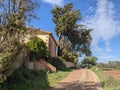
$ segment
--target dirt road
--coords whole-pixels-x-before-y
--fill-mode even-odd
[[[49,90],[103,90],[101,87],[100,81],[99,80],[95,73],[88,69],[81,69],[79,70],[75,70],[70,73],[65,79],[61,81],[52,88]]]

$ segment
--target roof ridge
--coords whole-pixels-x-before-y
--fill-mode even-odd
[[[46,30],[33,28],[27,28],[30,29],[40,31],[51,33],[50,31],[46,31]]]

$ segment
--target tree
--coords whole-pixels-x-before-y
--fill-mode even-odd
[[[30,20],[31,16],[35,17],[34,13],[33,13],[37,7],[38,6],[37,2],[36,2],[32,0],[1,0],[0,3],[1,7],[0,5],[0,14],[1,12],[0,19],[0,43],[3,43],[1,44],[0,45],[0,52],[15,51],[16,51],[16,47],[20,41],[24,38],[24,35],[26,31],[26,21]],[[15,50],[13,50],[14,48]]]
[[[17,14],[18,13],[20,9],[24,9],[25,11],[24,16],[25,14],[25,19],[28,20],[30,20],[31,16],[34,17],[36,17],[35,10],[38,8],[39,4],[40,1],[38,0],[33,1],[35,0],[0,0],[0,25],[3,26],[7,24],[7,18],[10,18],[11,14]]]
[[[28,21],[31,17],[32,16],[34,17],[33,11],[35,11],[35,9],[37,6],[37,2],[33,0],[0,0],[0,83],[4,81],[5,79],[3,78],[8,78],[6,77],[12,73],[8,73],[14,71],[13,64],[16,59],[15,57],[19,52],[20,54],[19,49],[20,44],[24,37],[26,33],[26,21]]]
[[[72,56],[78,56],[82,53],[86,54],[87,55],[91,55],[91,52],[89,46],[90,48],[90,43],[92,39],[90,35],[91,30],[90,29],[86,29],[85,30],[84,25],[77,24],[78,21],[82,19],[81,18],[80,11],[79,10],[75,10],[73,9],[73,5],[74,4],[70,3],[68,4],[63,7],[56,6],[53,10],[52,8],[53,20],[54,24],[55,22],[55,30],[56,34],[58,37],[59,48],[58,49],[58,55],[61,56],[65,54],[66,52],[70,52],[74,55]]]
[[[65,59],[67,61],[69,61],[75,63],[78,61],[78,56],[74,54],[71,52],[65,52],[61,57]]]
[[[95,66],[97,63],[97,58],[92,56],[88,56],[84,58],[81,62],[82,66],[87,67]]]
[[[24,11],[22,10],[20,10],[18,14],[11,14],[10,18],[9,18],[7,23],[6,26],[2,27],[1,28],[1,33],[3,33],[1,36],[2,40],[0,41],[2,44],[0,46],[0,51],[3,52],[12,52],[10,51],[14,52],[15,51],[16,53],[16,50],[19,45],[18,45],[20,42],[24,37],[24,36],[26,29],[25,23],[22,17],[24,17]]]
[[[96,65],[100,68],[113,68],[111,69],[115,68],[113,69],[119,69],[120,67],[120,61],[118,60],[119,61],[113,60],[115,61],[110,61],[107,63],[99,63]]]

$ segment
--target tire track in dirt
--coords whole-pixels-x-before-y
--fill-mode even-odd
[[[83,73],[84,71],[84,77],[81,78],[79,82],[80,84],[81,82],[81,86],[83,88],[79,90],[103,90],[100,83],[99,79],[95,73],[90,70],[86,69],[84,69]],[[81,81],[81,79],[82,79],[82,80]]]
[[[103,90],[101,87],[101,85],[99,79],[95,73],[88,69],[78,69],[80,70],[75,70],[71,72],[68,76],[53,87],[49,90]]]

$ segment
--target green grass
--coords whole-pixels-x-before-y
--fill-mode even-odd
[[[103,70],[109,70],[107,71],[112,70],[120,70],[120,68],[100,68]]]
[[[120,83],[115,81],[110,77],[105,75],[102,70],[102,69],[97,68],[96,70],[93,66],[93,68],[90,69],[95,72],[98,76],[104,89],[105,90],[120,90]]]
[[[12,75],[8,77],[7,81],[6,81],[0,86],[0,90],[48,90],[50,87],[54,85],[59,81],[64,78],[68,75],[70,71],[59,71],[55,73],[49,73],[47,74],[46,72],[42,71],[37,71],[24,68],[20,68],[16,70]]]
[[[57,71],[59,72],[55,73],[48,74],[48,79],[50,87],[51,86],[53,86],[59,81],[66,77],[69,73],[69,71]]]

